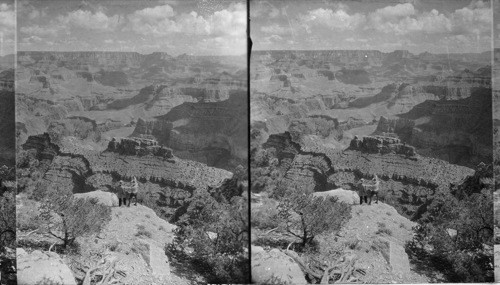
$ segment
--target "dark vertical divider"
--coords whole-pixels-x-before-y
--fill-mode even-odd
[[[0,21],[0,267],[1,275],[0,284],[16,284],[16,223],[15,200],[16,195],[15,170],[16,161],[15,150],[15,41],[15,21],[16,17],[14,0],[2,0],[0,3],[2,21]]]
[[[500,257],[497,252],[500,250],[499,246],[500,242],[500,227],[499,229],[500,221],[500,192],[498,187],[500,179],[500,136],[499,132],[500,122],[500,34],[499,36],[500,28],[500,1],[494,0],[492,2],[493,14],[492,37],[492,48],[493,52],[492,57],[492,102],[493,110],[492,114],[493,120],[493,161],[494,169],[495,189],[493,197],[494,201],[494,205],[493,209],[495,222],[495,242],[494,247],[495,281],[500,282]]]

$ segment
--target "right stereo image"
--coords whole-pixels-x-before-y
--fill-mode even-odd
[[[500,111],[497,94],[499,75],[496,48],[499,42],[498,1],[318,1],[257,1],[249,1],[251,50],[250,68],[251,271],[253,282],[263,284],[404,283],[437,283],[494,282],[497,274],[494,259],[498,215],[494,215],[495,172],[498,175],[498,123]]]

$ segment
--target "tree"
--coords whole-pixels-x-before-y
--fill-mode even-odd
[[[315,197],[311,194],[306,194],[296,190],[288,193],[279,203],[278,208],[280,217],[283,222],[286,231],[295,237],[300,238],[303,246],[309,245],[317,235],[327,231],[336,231],[340,230],[345,221],[349,220],[350,214],[350,205],[340,202],[334,197]]]
[[[63,242],[63,248],[65,248],[73,243],[77,237],[99,233],[106,223],[110,221],[111,217],[111,211],[109,207],[101,204],[95,199],[74,198],[71,193],[55,195],[52,192],[48,197],[43,200],[40,208],[42,220],[45,222],[44,227],[50,235],[59,239]]]
[[[494,235],[493,226],[494,220],[493,216],[492,189],[483,189],[481,192],[463,196],[462,200],[458,200],[452,195],[448,194],[435,197],[427,212],[414,230],[415,234],[413,240],[407,244],[408,251],[419,260],[426,260],[447,276],[450,282],[493,282],[493,239]],[[448,233],[449,228],[457,231],[455,235]]]
[[[16,208],[15,195],[10,191],[4,192],[0,199],[0,247],[1,245],[0,251],[3,252],[5,251],[5,247],[14,247],[16,238],[15,239],[16,223]]]
[[[189,205],[177,223],[178,227],[175,234],[174,243],[166,250],[183,261],[189,260],[197,270],[206,277],[208,283],[248,283],[249,270],[248,265],[248,254],[244,252],[249,246],[248,225],[248,201],[246,196],[235,196],[229,201],[222,199],[217,200],[206,191],[198,190],[189,201]],[[186,253],[185,248],[192,248],[191,253]]]

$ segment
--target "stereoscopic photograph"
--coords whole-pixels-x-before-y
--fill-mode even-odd
[[[493,18],[492,3],[488,1],[381,1],[259,1],[250,1],[250,34],[253,44],[250,65],[251,264],[253,282],[266,284],[494,282],[493,152],[492,117],[492,36]]]
[[[101,1],[17,1],[16,135],[17,175],[17,284],[189,284],[250,283],[249,251],[248,180],[247,4],[243,1],[121,1],[117,0]]]

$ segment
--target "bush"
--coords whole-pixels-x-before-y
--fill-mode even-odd
[[[263,198],[262,205],[257,208],[252,207],[251,214],[251,225],[256,228],[263,229],[270,229],[278,227],[279,223],[279,215],[277,207],[277,203],[275,203],[273,199]]]
[[[2,252],[7,246],[12,248],[15,244],[16,239],[15,235],[16,229],[16,222],[15,197],[14,193],[10,192],[5,192],[0,198],[0,244],[1,248],[0,249]]]
[[[73,198],[72,194],[66,195],[58,195],[52,193],[48,197],[43,200],[40,207],[41,213],[41,217],[45,222],[45,228],[49,234],[63,241],[63,247],[65,248],[73,243],[77,237],[99,233],[106,223],[110,221],[111,217],[111,212],[110,208],[99,203],[94,199]]]
[[[143,225],[139,225],[137,226],[138,232],[134,235],[137,236],[144,236],[150,238],[152,237],[152,233],[146,230],[144,226]]]
[[[288,193],[280,202],[278,208],[281,221],[284,226],[286,231],[296,237],[300,238],[303,246],[311,243],[315,236],[327,231],[335,232],[340,230],[343,224],[350,218],[351,206],[345,203],[340,202],[334,197],[315,197],[310,194],[306,194],[295,190]]]
[[[174,259],[180,260],[184,263],[188,261],[205,277],[208,283],[249,283],[248,276],[249,276],[248,255],[245,251],[249,246],[248,227],[248,201],[246,197],[233,197],[229,202],[224,199],[218,202],[205,191],[196,191],[190,201],[185,213],[179,219],[173,244],[167,247],[166,251],[172,255]],[[187,247],[192,248],[193,252],[187,253],[183,250]],[[216,238],[210,237],[209,232],[216,233]]]
[[[38,207],[36,202],[32,200],[26,199],[22,208],[16,208],[17,215],[16,219],[17,225],[17,229],[24,231],[28,231],[38,229],[41,223],[40,214]]]

